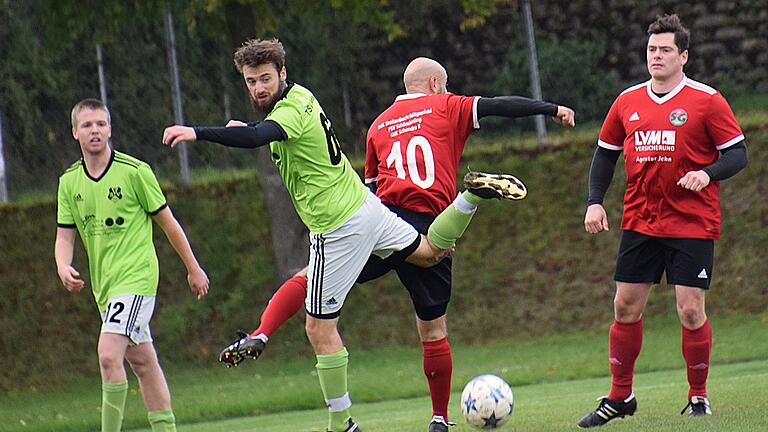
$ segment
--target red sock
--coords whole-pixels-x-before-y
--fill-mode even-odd
[[[294,276],[283,283],[283,284],[273,295],[261,316],[259,327],[250,335],[254,337],[261,333],[265,334],[268,337],[301,309],[304,304],[307,290],[307,279],[300,276]]]
[[[611,328],[609,334],[609,357],[610,369],[612,377],[612,384],[608,399],[616,401],[626,399],[631,394],[635,363],[641,351],[643,334],[642,319],[634,323],[622,323],[615,320]]]
[[[706,384],[709,368],[709,364],[712,342],[712,330],[708,320],[698,329],[692,330],[682,327],[682,350],[687,368],[687,376],[689,384],[689,390],[688,395],[689,401],[692,396],[701,396],[706,397]]]
[[[448,422],[448,405],[450,397],[452,368],[452,356],[450,346],[447,337],[436,341],[428,341],[422,342],[423,346],[423,369],[428,381],[432,403],[433,415],[440,415]]]

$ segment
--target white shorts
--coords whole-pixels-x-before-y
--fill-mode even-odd
[[[149,324],[155,307],[155,297],[129,294],[123,294],[110,298],[108,302],[107,308],[102,314],[102,322],[101,333],[115,333],[124,335],[128,337],[132,345],[153,341]]]
[[[342,226],[326,234],[310,233],[310,249],[307,296],[305,302],[307,313],[312,316],[320,318],[334,318],[338,316],[348,294],[371,254],[386,258],[394,252],[404,249],[416,241],[419,235],[415,228],[403,220],[381,203],[380,199],[369,192],[365,202]]]

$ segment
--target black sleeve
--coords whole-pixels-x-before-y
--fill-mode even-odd
[[[215,142],[229,147],[246,148],[254,148],[262,146],[274,141],[284,141],[288,136],[279,124],[271,120],[266,120],[253,126],[241,127],[194,127],[197,139]]]
[[[621,151],[609,150],[605,148],[598,146],[594,154],[589,173],[589,190],[588,205],[597,204],[601,204],[613,177],[617,161]]]
[[[482,97],[478,100],[477,109],[478,119],[491,115],[509,117],[522,117],[534,115],[542,115],[555,116],[559,106],[551,103],[518,96],[498,96],[496,97]]]
[[[748,161],[746,142],[742,141],[721,151],[721,157],[714,163],[702,169],[703,171],[707,173],[712,181],[717,181],[724,180],[731,177],[743,169],[747,165]]]

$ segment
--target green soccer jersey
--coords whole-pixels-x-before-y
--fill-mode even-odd
[[[113,150],[109,164],[100,178],[94,178],[88,173],[82,159],[71,165],[59,178],[57,220],[58,226],[77,228],[88,256],[92,289],[99,310],[105,311],[109,298],[121,294],[134,294],[151,296],[156,294],[159,273],[158,262],[152,238],[152,216],[166,207],[166,201],[156,178],[148,164],[125,154]]]
[[[273,161],[278,168],[299,216],[312,233],[327,233],[342,225],[365,201],[367,189],[341,150],[330,122],[312,93],[308,89],[296,84],[291,84],[286,93],[276,104],[265,120],[272,120],[279,124],[287,135],[287,140],[272,142],[270,146]]]

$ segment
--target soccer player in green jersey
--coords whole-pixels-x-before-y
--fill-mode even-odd
[[[102,326],[98,344],[98,354],[102,380],[102,432],[120,432],[128,386],[124,360],[128,361],[139,382],[153,432],[167,432],[176,431],[169,390],[155,350],[149,324],[154,308],[159,274],[157,258],[152,239],[152,219],[157,222],[187,268],[189,287],[200,299],[207,294],[209,281],[195,257],[184,232],[172,213],[149,165],[135,158],[113,150],[110,146],[111,124],[109,111],[100,100],[86,98],[75,105],[71,112],[72,132],[82,151],[82,158],[70,166],[60,178],[58,191],[57,230],[55,245],[55,258],[59,277],[69,292],[80,292],[86,285],[72,264],[75,236],[79,233],[88,256],[92,291],[102,318]]]
[[[472,179],[479,187],[458,195],[454,201],[430,226],[428,236],[423,235],[385,206],[364,185],[342,151],[330,121],[314,96],[308,89],[287,80],[284,51],[281,42],[273,40],[248,40],[235,54],[235,64],[243,76],[253,106],[265,115],[265,120],[254,127],[235,121],[219,128],[172,126],[164,130],[163,143],[172,146],[181,141],[207,140],[234,147],[253,148],[269,144],[273,161],[278,168],[299,216],[310,232],[310,252],[307,295],[305,301],[307,314],[306,331],[317,357],[317,372],[329,412],[328,431],[360,432],[360,428],[350,415],[351,400],[347,391],[347,375],[348,355],[337,329],[337,323],[346,297],[371,254],[405,261],[423,267],[431,267],[442,259],[465,230],[480,202],[487,198],[521,199],[527,192],[523,184],[512,176],[498,175]]]

